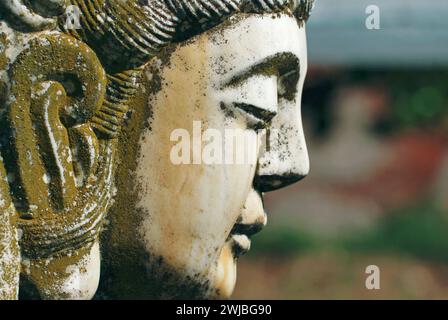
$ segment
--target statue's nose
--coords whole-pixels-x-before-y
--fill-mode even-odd
[[[259,160],[257,172],[254,181],[254,187],[258,190],[264,192],[276,190],[287,186],[299,181],[308,175],[309,171],[309,159],[302,124],[300,109],[296,102],[283,102],[279,107],[279,112],[274,118],[265,138],[262,139],[262,149]]]
[[[254,181],[254,185],[256,189],[262,192],[267,192],[272,191],[286,187],[299,181],[305,177],[305,175],[295,174],[286,174],[282,175],[267,175],[257,176]]]

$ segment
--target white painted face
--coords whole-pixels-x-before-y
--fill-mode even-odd
[[[300,114],[301,92],[307,68],[307,58],[305,28],[289,15],[236,15],[227,23],[174,48],[168,62],[160,65],[158,74],[153,75],[153,79],[161,79],[161,89],[150,97],[147,107],[152,109],[150,127],[142,133],[140,140],[140,153],[137,165],[139,208],[147,212],[139,228],[139,235],[150,258],[147,265],[150,271],[164,273],[164,268],[176,271],[177,275],[198,285],[205,297],[227,297],[232,293],[236,279],[236,258],[250,248],[249,236],[261,229],[266,224],[266,215],[263,208],[262,193],[283,187],[306,176],[310,168]],[[256,150],[257,161],[242,164],[206,163],[197,153],[205,150],[207,143],[203,142],[201,147],[191,143],[191,164],[174,164],[170,156],[176,146],[187,141],[181,139],[172,141],[173,132],[188,132],[190,139],[197,139],[209,129],[215,129],[222,134],[229,129],[238,129],[255,138],[259,126],[268,126],[272,132],[268,151],[261,147]]]

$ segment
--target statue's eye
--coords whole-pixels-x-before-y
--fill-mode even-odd
[[[276,75],[267,75],[253,74],[242,79],[238,82],[229,87],[222,89],[223,96],[222,97],[223,106],[234,115],[242,115],[246,120],[248,128],[259,129],[267,127],[272,119],[277,114],[278,100],[278,81]]]
[[[240,70],[229,72],[229,78],[220,85],[220,93],[223,93],[222,99],[223,105],[232,112],[242,113],[246,116],[248,127],[253,128],[264,128],[268,126],[271,120],[277,113],[279,99],[295,100],[296,96],[298,83],[300,76],[300,62],[298,58],[295,54],[288,52],[283,52],[263,59],[257,63],[246,67]]]
[[[256,130],[266,128],[270,123],[273,118],[277,113],[277,112],[261,108],[254,105],[243,103],[235,103],[234,106],[245,113],[247,117],[247,122],[249,127]]]

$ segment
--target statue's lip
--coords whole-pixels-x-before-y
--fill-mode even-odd
[[[229,239],[235,257],[238,257],[248,252],[251,245],[250,237],[259,232],[267,225],[267,213],[265,212],[262,193],[256,189],[253,189],[249,195],[246,204],[243,208],[240,216],[230,232]]]
[[[251,244],[250,237],[255,234],[261,231],[266,224],[267,220],[267,216],[265,212],[263,217],[259,217],[254,223],[247,224],[237,223],[233,228],[230,235],[232,249],[236,258],[246,253],[250,250]]]
[[[247,235],[243,234],[233,234],[230,236],[231,248],[232,246],[232,251],[235,257],[238,257],[246,253],[250,250],[251,245],[251,241]]]
[[[266,223],[266,212],[263,217],[259,217],[255,222],[248,224],[243,223],[239,223],[235,224],[231,232],[231,235],[236,235],[240,234],[245,235],[249,237],[259,232],[265,227]]]

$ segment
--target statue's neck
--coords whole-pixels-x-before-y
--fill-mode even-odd
[[[102,261],[100,283],[96,296],[99,299],[148,299],[157,298],[157,296],[153,291],[145,264],[147,255],[137,239],[135,230],[129,230],[121,225],[118,229],[114,228],[114,222],[111,222],[109,229],[104,232],[101,243]]]

